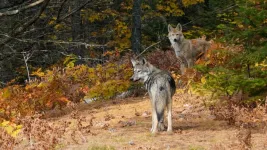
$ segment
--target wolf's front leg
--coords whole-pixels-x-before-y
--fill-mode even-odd
[[[192,59],[188,59],[187,61],[188,65],[188,68],[192,68],[194,65],[194,61]]]
[[[184,63],[181,63],[180,66],[181,75],[184,75],[185,73],[186,67]]]

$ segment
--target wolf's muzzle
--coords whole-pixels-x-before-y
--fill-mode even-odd
[[[140,79],[141,78],[137,79],[132,76],[130,79],[130,81],[136,82],[140,80]]]

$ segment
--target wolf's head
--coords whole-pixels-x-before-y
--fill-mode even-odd
[[[168,33],[169,31],[168,36],[168,37],[171,43],[172,44],[177,43],[181,43],[183,41],[184,37],[182,31],[182,27],[180,23],[178,23],[176,27],[177,28],[173,28],[169,23],[168,28]]]
[[[153,66],[149,63],[148,63],[146,59],[143,58],[140,60],[131,59],[132,65],[133,65],[134,73],[132,77],[129,79],[133,81],[137,81],[142,80],[140,81],[144,82],[148,79],[149,75],[152,71],[153,70]]]

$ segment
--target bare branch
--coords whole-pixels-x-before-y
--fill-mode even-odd
[[[30,58],[30,54],[25,52],[26,53],[22,53],[23,55],[23,57],[26,69],[28,78],[29,83],[31,79],[30,77],[30,74],[28,65],[28,61]]]
[[[152,47],[153,47],[157,45],[163,41],[164,40],[161,40],[149,46],[145,49],[137,56],[135,57],[138,58],[139,57],[149,49]]]
[[[103,62],[103,60],[101,59],[94,58],[84,57],[78,56],[77,59],[83,60],[87,60],[98,61]],[[68,54],[67,54],[63,52],[59,52],[63,55],[66,56],[73,56]]]
[[[22,25],[21,27],[17,28],[17,30],[16,30],[14,35],[13,33],[13,36],[19,34],[23,31],[28,27],[34,23],[41,15],[47,6],[50,0],[38,0],[40,1],[44,1],[44,2],[43,6],[42,6],[37,14],[31,19],[27,22]]]
[[[74,13],[78,11],[88,4],[88,3],[92,1],[93,0],[89,0],[87,1],[75,9],[73,10],[68,14],[63,17],[61,17],[63,18],[57,21],[61,21],[65,19]]]
[[[16,1],[10,2],[9,0],[9,3],[5,4],[5,3],[1,5],[0,6],[0,10],[5,9],[11,9],[20,5],[24,3],[26,0],[19,0],[21,1]]]
[[[22,27],[20,27],[10,36],[4,41],[1,44],[0,42],[0,47],[1,47],[6,44],[2,44],[5,43],[10,42],[10,40],[22,32],[29,26],[35,22],[40,16],[46,7],[50,0],[45,0],[45,3],[44,3],[42,8],[40,10],[38,14],[29,21],[23,24]],[[60,22],[67,18],[74,13],[78,11],[88,4],[89,3],[93,1],[91,0],[87,0],[86,2],[80,5],[80,6],[73,10],[69,13],[62,17],[63,18],[58,17],[54,24],[52,24],[44,28],[49,28],[53,27],[59,23]],[[89,45],[90,46],[86,46],[88,44],[82,44],[84,45],[87,47],[92,47]],[[31,32],[36,31],[36,29],[32,29],[34,30],[31,30]],[[55,43],[56,42],[50,41],[51,42]],[[66,44],[65,42],[64,44]]]
[[[59,8],[56,20],[59,20],[60,18],[60,14],[62,10],[64,5],[67,0],[64,0],[61,4],[60,8]]]
[[[26,22],[21,26],[16,29],[11,35],[12,36],[9,37],[0,44],[0,48],[1,47],[11,40],[13,38],[10,38],[13,37],[14,37],[21,33],[22,32],[26,30],[26,28],[27,28],[31,25],[36,21],[37,21],[40,16],[43,12],[47,6],[50,0],[41,0],[44,1],[44,2],[38,13],[31,19],[27,22]]]
[[[12,37],[6,34],[0,34],[0,36],[4,36],[10,39],[12,39],[16,40],[20,42],[29,43],[50,43],[61,44],[65,44],[79,46],[85,46],[86,48],[91,47],[106,47],[107,45],[91,44],[90,44],[83,42],[72,42],[66,41],[50,40],[42,40],[26,39],[21,39],[14,37]]]
[[[35,2],[25,6],[19,9],[7,11],[5,12],[0,12],[0,17],[5,16],[9,16],[17,14],[20,12],[30,8],[38,5],[44,2],[46,0],[39,0]]]
[[[84,7],[91,2],[93,1],[91,0],[87,0],[86,2],[82,4],[78,7],[74,9],[69,13],[62,17],[59,17],[59,15],[54,23],[47,26],[43,28],[39,29],[36,28],[31,30],[28,32],[27,33],[35,32],[37,30],[43,30],[47,29],[52,28],[58,24],[59,23],[63,21],[70,16]]]

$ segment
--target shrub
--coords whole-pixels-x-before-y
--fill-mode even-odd
[[[37,112],[42,112],[51,109],[60,108],[69,103],[77,103],[82,101],[85,95],[90,98],[109,99],[119,93],[127,90],[130,86],[129,79],[132,73],[132,69],[129,61],[127,58],[123,58],[123,63],[119,61],[111,61],[101,65],[100,64],[95,67],[90,67],[83,65],[75,66],[71,65],[67,65],[68,67],[62,69],[58,68],[54,68],[50,70],[43,71],[39,69],[31,75],[35,75],[39,80],[33,80],[24,86],[20,85],[13,85],[0,89],[0,119],[12,120],[19,116],[33,115]]]

